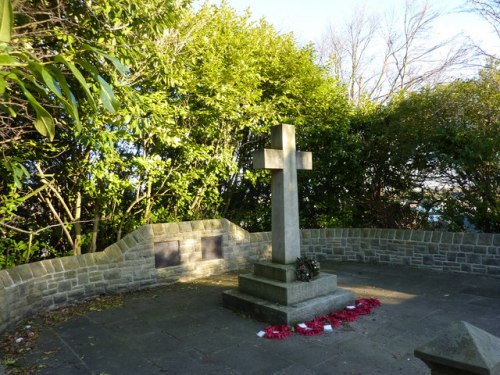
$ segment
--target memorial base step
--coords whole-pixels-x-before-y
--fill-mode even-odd
[[[333,293],[305,300],[296,304],[284,305],[253,296],[235,289],[223,292],[223,306],[236,312],[244,313],[257,320],[276,325],[290,325],[314,319],[317,316],[328,314],[334,311],[342,309],[354,302],[354,292],[338,288]]]
[[[299,302],[335,292],[337,288],[337,279],[336,275],[327,273],[323,273],[308,282],[297,281],[287,282],[282,282],[273,280],[253,274],[245,274],[239,276],[239,291],[247,294],[284,305],[291,305]]]

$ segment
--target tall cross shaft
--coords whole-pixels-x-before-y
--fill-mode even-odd
[[[254,168],[261,169],[270,169],[272,173],[272,186],[271,190],[272,196],[272,261],[281,264],[289,264],[295,262],[296,258],[300,256],[300,239],[298,206],[297,169],[312,170],[312,152],[296,152],[295,129],[292,125],[282,124],[271,128],[271,143],[272,149],[265,149],[254,152],[253,159]]]

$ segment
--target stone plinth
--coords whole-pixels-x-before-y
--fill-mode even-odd
[[[337,279],[336,275],[323,272],[316,278],[308,282],[295,281],[295,266],[266,262],[260,262],[255,265],[255,270],[253,274],[239,275],[239,288],[235,290],[228,290],[223,293],[223,306],[232,310],[245,313],[256,319],[272,324],[284,324],[289,325],[310,320],[317,316],[327,314],[340,309],[353,302],[355,296],[352,292],[337,288]]]
[[[454,324],[431,341],[423,346],[416,348],[414,353],[416,357],[424,361],[432,371],[432,375],[470,375],[474,374],[495,375],[500,375],[500,339],[466,322],[462,321]]]
[[[283,305],[243,293],[238,290],[230,290],[223,293],[223,305],[231,310],[248,313],[252,318],[274,325],[290,325],[311,320],[316,316],[328,314],[336,310],[339,310],[352,303],[354,297],[352,292],[342,289],[338,289],[330,294],[310,299],[291,305]]]
[[[335,292],[337,288],[337,279],[335,275],[326,273],[322,273],[318,277],[308,282],[292,281],[294,282],[283,282],[261,277],[251,274],[241,275],[239,278],[239,288],[240,292],[249,294],[253,296],[265,299],[285,305],[292,305],[308,299],[314,298]]]

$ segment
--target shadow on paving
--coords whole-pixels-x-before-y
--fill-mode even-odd
[[[55,325],[43,325],[38,327],[40,334],[34,349],[22,358],[23,364],[37,369],[40,374],[302,374],[431,374],[426,366],[412,355],[414,348],[430,340],[439,331],[460,320],[464,320],[496,336],[500,335],[500,279],[457,274],[450,274],[376,265],[322,263],[323,270],[337,274],[339,287],[353,290],[357,297],[378,297],[383,304],[372,313],[322,336],[312,337],[293,336],[284,340],[276,341],[258,338],[256,333],[266,327],[266,323],[258,322],[222,308],[221,291],[237,286],[237,274],[226,274],[125,295],[122,306],[88,313]]]

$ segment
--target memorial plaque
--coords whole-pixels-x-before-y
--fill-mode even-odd
[[[154,244],[155,260],[155,268],[161,268],[180,265],[179,241],[166,241],[162,242],[157,242]]]
[[[211,237],[201,237],[202,260],[223,259],[222,246],[222,236],[213,236]]]

